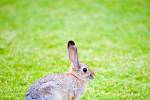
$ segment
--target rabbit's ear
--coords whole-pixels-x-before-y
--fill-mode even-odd
[[[68,50],[69,58],[73,66],[73,67],[78,68],[79,66],[78,56],[77,49],[75,45],[74,41],[70,40],[69,42],[68,40]]]

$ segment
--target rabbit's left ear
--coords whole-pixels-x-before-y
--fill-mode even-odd
[[[75,45],[74,41],[70,40],[72,41],[68,41],[68,48],[69,58],[73,66],[73,67],[78,68],[79,68],[79,64],[78,57],[77,49]]]

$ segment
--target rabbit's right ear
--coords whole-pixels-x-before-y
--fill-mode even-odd
[[[77,49],[75,45],[74,41],[70,40],[69,42],[68,40],[68,50],[69,58],[73,66],[73,67],[78,68],[79,68],[79,64],[78,57]]]

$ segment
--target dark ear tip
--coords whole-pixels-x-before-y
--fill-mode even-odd
[[[73,40],[69,40],[71,41],[68,41],[68,48],[70,45],[74,46],[75,44]]]

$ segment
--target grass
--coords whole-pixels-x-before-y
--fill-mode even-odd
[[[149,0],[98,0],[60,0],[35,0],[1,0],[0,3],[0,71],[0,100],[20,100],[25,99],[26,92],[30,85],[36,80],[49,73],[60,73],[68,71],[70,64],[67,55],[66,44],[68,40],[74,40],[78,46],[79,50],[79,56],[80,60],[86,63],[94,70],[95,70],[96,76],[94,80],[89,82],[87,87],[87,91],[82,98],[84,100],[120,100],[124,99],[129,100],[150,100],[150,18],[150,4]]]

